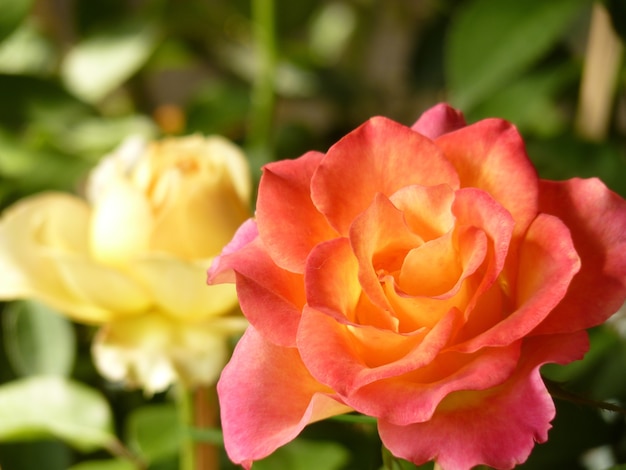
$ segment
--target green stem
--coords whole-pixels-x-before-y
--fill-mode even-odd
[[[194,409],[192,392],[180,383],[177,390],[177,407],[181,432],[180,461],[180,470],[196,470],[195,463],[195,445],[189,430],[194,425]]]
[[[276,63],[276,46],[274,16],[274,0],[252,0],[253,31],[257,55],[257,71],[252,92],[252,98],[247,145],[254,171],[259,171],[261,166],[271,160],[272,153],[271,134],[275,96],[274,91],[274,86]]]

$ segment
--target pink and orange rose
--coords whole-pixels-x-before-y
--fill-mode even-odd
[[[251,325],[239,343],[218,384],[226,449],[231,459],[247,468],[297,436],[307,423],[352,410],[377,418],[382,443],[396,456],[420,464],[434,459],[445,469],[467,469],[479,464],[508,469],[527,458],[535,442],[544,442],[556,409],[538,371],[542,363],[564,364],[581,358],[589,347],[585,329],[601,323],[620,307],[626,296],[626,203],[596,179],[574,179],[560,182],[540,180],[526,154],[523,141],[514,126],[500,119],[487,119],[467,126],[461,113],[443,104],[430,109],[410,128],[381,117],[371,119],[323,153],[310,152],[297,159],[267,164],[260,184],[256,217],[245,222],[209,272],[210,283],[235,281],[241,306]]]

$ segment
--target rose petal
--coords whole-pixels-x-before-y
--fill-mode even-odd
[[[423,243],[422,238],[410,229],[403,214],[388,198],[381,194],[376,194],[371,205],[355,219],[350,229],[350,241],[358,266],[358,280],[363,290],[373,303],[383,310],[392,310],[381,285],[380,280],[380,272],[394,272],[401,268],[404,257],[409,250]]]
[[[90,259],[80,257],[59,255],[54,257],[56,268],[65,284],[82,304],[95,306],[110,312],[112,316],[131,315],[147,310],[152,305],[152,299],[147,289],[139,282],[127,273],[108,266],[99,264]],[[67,313],[75,317],[74,309],[70,309]]]
[[[536,442],[544,442],[555,412],[553,402],[542,381],[538,369],[540,365],[549,362],[566,363],[580,358],[588,346],[585,332],[578,332],[571,335],[538,338],[526,341],[522,354],[523,359],[514,375],[502,385],[494,389],[481,392],[461,392],[444,400],[431,419],[425,422],[399,426],[383,419],[379,420],[379,432],[385,446],[395,455],[419,465],[434,460],[444,469],[465,470],[481,464],[500,469],[508,469],[526,460]]]
[[[470,352],[485,346],[505,345],[524,337],[549,315],[552,310],[563,298],[572,279],[580,267],[580,261],[573,245],[568,228],[558,218],[542,213],[535,219],[521,245],[520,249],[516,284],[512,285],[502,285],[505,295],[514,302],[505,306],[506,310],[502,312],[504,318],[494,326],[483,333],[455,348],[460,351]],[[474,311],[471,315],[481,315],[480,311]]]
[[[214,259],[207,273],[207,283],[210,284],[224,283],[228,282],[235,283],[235,278],[234,267],[242,260],[239,251],[254,240],[258,235],[258,229],[255,219],[248,219],[238,228],[230,242],[223,248],[221,254]]]
[[[5,211],[0,222],[0,298],[9,299],[30,297],[38,299],[60,311],[71,312],[73,318],[90,323],[98,323],[108,320],[111,314],[100,306],[88,305],[68,287],[58,269],[58,255],[84,257],[87,244],[87,228],[89,211],[84,201],[72,196],[58,193],[44,193],[23,199]]]
[[[148,289],[155,304],[165,312],[181,320],[194,321],[223,314],[234,310],[238,305],[235,286],[231,284],[218,284],[207,286],[205,281],[206,263],[186,261],[166,254],[157,254],[147,257],[143,257],[132,264],[132,273],[139,278],[144,286]]]
[[[156,393],[164,390],[176,380],[176,373],[171,360],[166,352],[169,345],[172,324],[162,315],[147,314],[139,316],[123,318],[108,323],[99,330],[92,345],[92,351],[95,364],[101,374],[112,381],[126,381],[131,384],[141,384],[148,393]]]
[[[270,341],[289,348],[295,345],[297,329],[305,299],[303,276],[280,268],[271,259],[258,236],[249,242],[249,237],[254,231],[254,227],[250,224],[240,230],[225,251],[209,274],[209,282],[221,281],[231,269],[236,273],[236,287],[241,308],[249,321]],[[241,245],[240,250],[230,253],[231,249]]]
[[[321,241],[336,237],[337,233],[328,224],[325,218],[313,205],[310,188],[312,176],[325,154],[310,152],[297,159],[277,162],[266,165],[260,183],[257,204],[257,214],[259,231],[270,256],[280,267],[294,272],[303,273],[305,260],[311,249]]]
[[[181,322],[156,312],[151,312],[143,315],[118,318],[102,327],[98,333],[93,344],[94,360],[100,372],[111,380],[139,384],[149,393],[162,392],[172,383],[178,380],[186,384],[211,384],[216,381],[229,356],[228,339],[231,335],[242,332],[245,328],[245,320],[237,325],[233,322],[227,323],[219,319],[196,322]]]
[[[116,180],[109,182],[105,193],[101,194],[93,208],[90,231],[90,244],[93,257],[98,261],[105,264],[115,266],[123,266],[132,258],[149,250],[151,233],[153,228],[152,210],[148,201],[140,190],[121,177]]]
[[[454,391],[483,390],[499,385],[509,378],[517,363],[520,347],[519,343],[500,348],[486,348],[473,354],[459,354],[447,349],[440,350],[432,359],[418,350],[397,363],[388,366],[384,372],[384,376],[378,371],[372,371],[367,379],[368,383],[344,398],[345,402],[361,413],[377,417],[398,425],[405,425],[429,420],[442,400]],[[434,340],[437,345],[448,339],[446,335],[441,335],[440,331],[454,335],[461,316],[457,311],[452,310],[452,327],[433,329]],[[444,318],[441,323],[445,325],[449,322]],[[373,377],[381,379],[372,382]]]
[[[313,379],[304,367],[296,349],[280,347],[265,341],[254,328],[250,327],[238,343],[231,360],[224,370],[218,384],[218,391],[226,452],[232,461],[249,469],[254,461],[271,454],[274,450],[295,438],[308,423],[353,410],[341,403],[333,392]]]
[[[204,139],[198,138],[198,151],[204,155],[203,161],[207,166],[214,165],[224,165],[228,172],[230,178],[241,201],[250,201],[252,190],[252,183],[249,165],[245,155],[240,148],[224,137],[217,135],[210,135]],[[182,140],[178,140],[178,145],[181,141]]]
[[[298,348],[309,371],[321,382],[328,385],[344,397],[350,397],[358,389],[373,382],[409,372],[427,365],[445,345],[455,330],[461,317],[458,311],[452,311],[430,331],[426,329],[409,335],[397,335],[385,330],[378,330],[370,327],[342,325],[329,315],[307,307],[304,311],[298,335]],[[370,342],[375,337],[376,341]]]
[[[307,262],[305,277],[305,287],[307,304],[337,314],[336,319],[340,321],[357,322],[355,308],[361,295],[361,288],[358,281],[358,265],[350,247],[349,241],[344,238],[339,238],[319,244],[312,252]]]
[[[268,255],[258,235],[256,222],[250,219],[241,226],[230,243],[225,247],[222,253],[213,263],[208,272],[208,284],[235,281],[240,305],[248,320],[271,341],[279,345],[290,347],[295,346],[297,329],[305,299],[303,276],[279,268]]]
[[[420,296],[434,298],[446,298],[457,293],[460,289],[463,281],[469,276],[473,274],[484,261],[487,251],[486,237],[482,231],[470,228],[466,228],[455,233],[451,232],[437,239],[427,242],[423,245],[410,251],[405,258],[399,277],[399,287],[405,293],[412,296]]]
[[[346,403],[361,413],[404,424],[429,419],[439,402],[448,394],[460,390],[479,390],[492,387],[503,382],[515,368],[519,354],[519,344],[501,348],[487,349],[473,355],[446,353],[442,350],[455,333],[462,319],[462,312],[452,310],[427,335],[419,334],[393,338],[381,331],[377,336],[373,329],[371,333],[365,328],[338,324],[333,317],[305,307],[298,335],[298,348],[307,367],[314,377],[338,392]],[[388,359],[389,363],[381,364],[381,357]],[[377,338],[375,342],[360,341],[373,338]]]
[[[157,184],[165,186],[162,204],[154,207],[154,219],[150,242],[152,250],[174,253],[185,259],[195,259],[212,257],[218,254],[229,241],[236,230],[250,215],[247,200],[240,199],[229,171],[225,166],[213,166],[205,172],[188,170],[187,173],[176,167],[164,172]]]
[[[395,207],[401,211],[407,226],[417,235],[425,241],[431,240],[449,232],[454,225],[455,219],[451,209],[455,197],[455,193],[450,186],[446,185],[428,186],[428,187],[412,185],[400,189],[389,198]]]
[[[504,267],[506,258],[509,254],[511,238],[516,226],[516,222],[501,204],[484,191],[474,188],[464,188],[456,192],[452,210],[457,220],[457,226],[468,225],[479,229],[488,235],[492,246],[492,264],[486,274],[486,285],[490,284]],[[483,293],[479,290],[478,294]]]
[[[541,181],[541,210],[555,215],[565,222],[571,233],[575,248],[581,259],[581,268],[579,273],[575,276],[565,297],[544,322],[536,330],[537,334],[574,331],[591,327],[602,323],[622,305],[626,296],[626,202],[610,190],[598,179],[573,179],[563,182]]]
[[[312,200],[319,211],[325,215],[332,226],[342,235],[346,235],[354,218],[369,206],[377,193],[389,196],[400,188],[411,185],[431,186],[441,184],[447,184],[456,190],[458,186],[458,178],[454,169],[442,155],[440,151],[429,139],[410,129],[386,118],[378,117],[371,119],[330,148],[313,176],[311,183]]]
[[[424,112],[417,121],[413,124],[412,129],[431,139],[434,139],[442,135],[456,130],[466,126],[466,122],[462,112],[451,107],[443,102],[432,107]]]
[[[487,192],[507,210],[511,213],[515,222],[514,236],[521,236],[538,212],[538,179],[535,169],[527,157],[524,142],[514,126],[505,121],[497,119],[486,119],[453,132],[443,135],[436,140],[437,146],[442,149],[446,157],[455,166],[461,181],[461,186],[481,189]]]

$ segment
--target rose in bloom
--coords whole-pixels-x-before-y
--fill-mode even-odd
[[[228,336],[243,331],[247,323],[240,314],[234,285],[206,286],[205,273],[212,260],[232,237],[239,225],[250,216],[249,205],[251,188],[247,163],[242,153],[235,145],[220,137],[189,136],[147,143],[136,139],[129,140],[92,170],[86,185],[87,199],[64,193],[50,192],[26,198],[7,209],[0,220],[0,299],[33,298],[46,303],[76,321],[101,326],[94,343],[95,363],[106,377],[144,387],[147,392],[161,391],[177,379],[194,386],[215,381],[228,358]]]
[[[445,469],[468,469],[479,464],[505,469],[526,460],[535,442],[545,442],[556,409],[538,371],[542,363],[565,363],[581,358],[589,346],[585,329],[601,323],[620,307],[626,295],[626,203],[596,179],[575,179],[559,182],[539,179],[525,152],[523,141],[513,125],[500,119],[487,119],[467,126],[461,113],[443,104],[430,109],[410,128],[381,117],[373,118],[335,144],[326,153],[310,152],[299,158],[267,164],[260,183],[256,216],[244,224],[209,271],[210,283],[235,281],[241,306],[250,323],[218,383],[226,450],[233,461],[247,467],[294,438],[307,423],[352,410],[376,418],[382,443],[396,456],[420,464],[434,459]]]

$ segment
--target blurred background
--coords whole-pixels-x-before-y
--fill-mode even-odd
[[[515,123],[526,140],[528,152],[543,177],[554,179],[597,176],[616,192],[626,196],[626,72],[622,42],[626,28],[626,1],[614,0],[598,3],[584,0],[332,0],[0,0],[0,209],[27,195],[52,188],[79,193],[87,171],[127,136],[136,133],[150,138],[195,133],[224,135],[245,148],[257,179],[261,164],[275,159],[295,158],[309,150],[323,150],[371,116],[384,115],[410,126],[426,108],[444,100],[463,110],[469,123],[487,117],[502,117]],[[108,460],[112,454],[81,439],[81,429],[60,430],[52,421],[72,424],[78,415],[103,409],[110,414],[113,432],[153,470],[177,469],[176,421],[170,410],[168,393],[149,397],[108,384],[96,374],[89,352],[93,331],[50,314],[41,305],[26,302],[3,305],[0,326],[0,467],[5,470],[116,470],[137,468],[127,459]],[[557,398],[558,413],[548,443],[537,447],[523,469],[600,469],[626,462],[626,422],[623,416]],[[331,421],[310,425],[299,440],[253,468],[307,470],[378,470],[383,464],[380,444],[373,423]],[[591,331],[592,349],[585,360],[566,367],[545,367],[544,374],[584,397],[626,404],[626,317]],[[84,384],[86,389],[66,411],[51,411],[50,425],[16,430],[10,426],[12,414],[23,412],[24,402],[13,404],[2,393],[18,377],[59,373]],[[415,468],[400,462],[387,462],[387,468]],[[223,455],[223,468],[232,468]],[[198,440],[215,438],[209,432]]]

